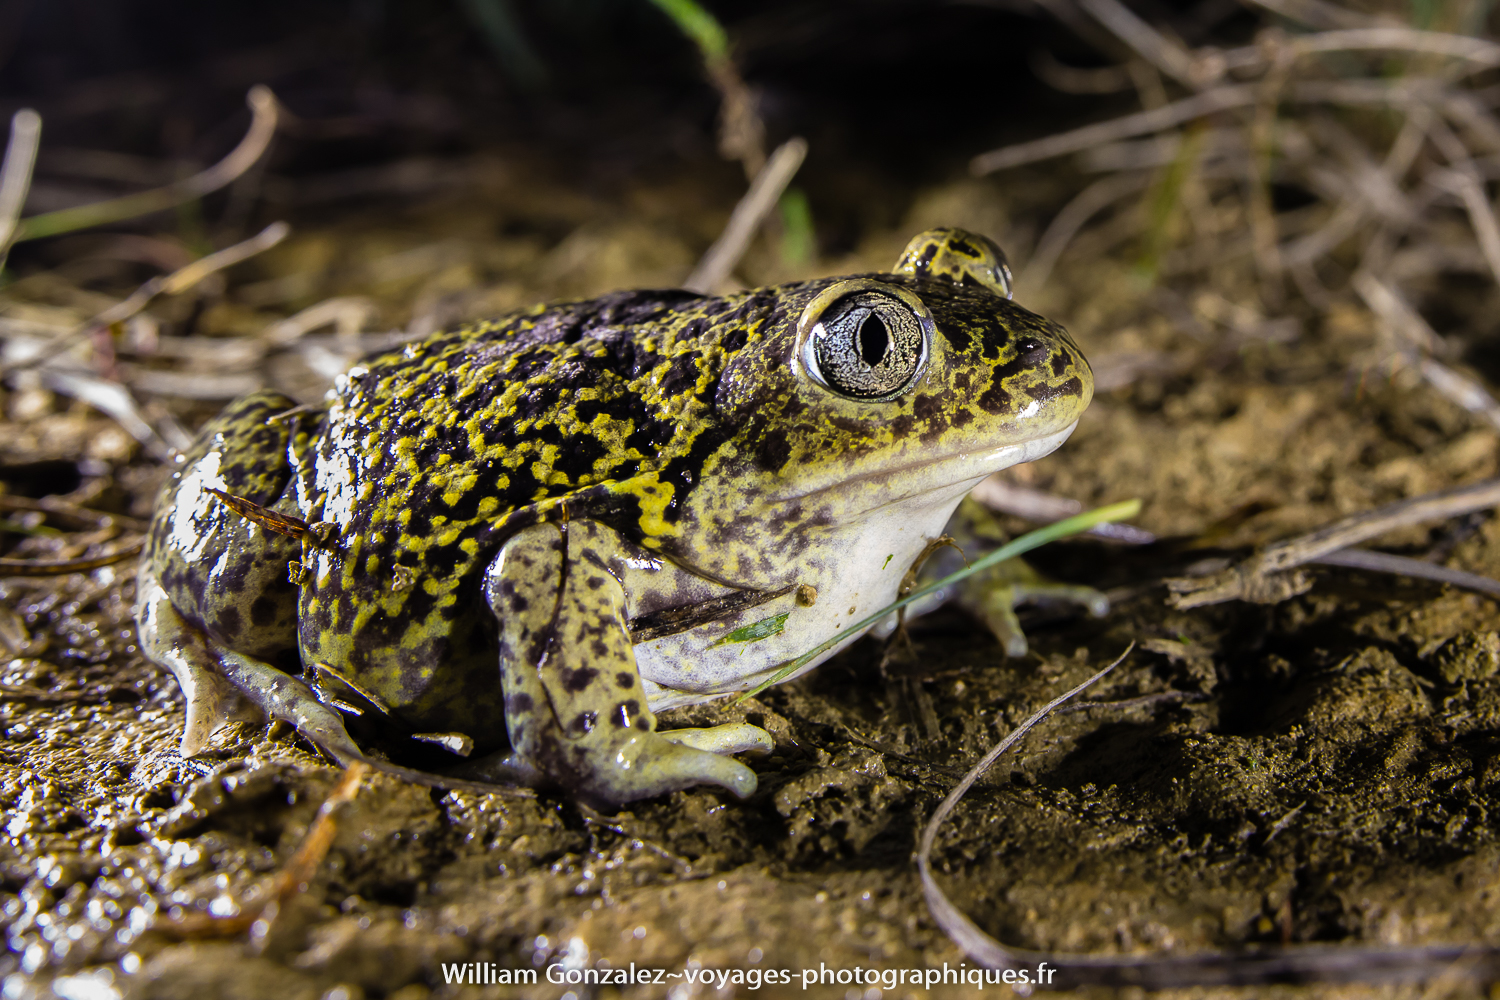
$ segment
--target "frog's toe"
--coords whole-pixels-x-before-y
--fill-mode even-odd
[[[767,756],[774,748],[774,742],[768,732],[761,728],[747,723],[736,723],[707,728],[689,728],[659,732],[661,737],[684,746],[721,755],[748,753]]]
[[[1014,590],[1016,604],[1031,599],[1063,602],[1075,604],[1081,607],[1094,617],[1102,617],[1108,614],[1110,607],[1109,598],[1104,594],[1093,587],[1046,582],[1015,586]]]

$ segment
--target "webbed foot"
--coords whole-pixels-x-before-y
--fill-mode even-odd
[[[750,725],[728,725],[711,729],[683,730],[661,733],[638,732],[624,739],[613,754],[614,766],[596,774],[586,792],[610,802],[621,802],[650,797],[702,784],[718,785],[743,799],[753,794],[759,783],[754,771],[727,754],[743,750],[769,748],[770,735]],[[757,731],[764,739],[752,739],[744,731]],[[735,732],[720,734],[721,729]]]

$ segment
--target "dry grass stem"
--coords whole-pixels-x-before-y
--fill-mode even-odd
[[[1033,294],[1044,286],[1059,258],[1080,230],[1097,214],[1123,198],[1143,190],[1149,182],[1149,176],[1142,173],[1124,173],[1106,177],[1094,182],[1072,199],[1053,219],[1039,241],[1032,255],[1017,277],[1016,288],[1026,294]]]
[[[1371,273],[1362,271],[1355,274],[1351,280],[1352,287],[1399,341],[1398,350],[1409,351],[1414,349],[1430,354],[1446,354],[1447,345],[1420,315],[1394,288]]]
[[[140,554],[143,550],[146,539],[140,538],[110,553],[92,557],[56,560],[0,558],[0,576],[16,577],[23,576],[56,576],[89,571],[122,562]]]
[[[240,143],[219,163],[178,183],[105,201],[57,211],[24,219],[17,225],[12,242],[19,242],[126,220],[171,208],[221,189],[245,173],[265,152],[276,129],[278,104],[273,93],[265,86],[256,86],[249,91],[247,102],[252,112],[252,121]]]
[[[1315,29],[1343,29],[1365,27],[1371,23],[1371,17],[1322,0],[1246,0],[1251,3],[1291,20]]]
[[[1247,85],[1232,85],[1218,88],[1177,101],[1160,108],[1136,113],[1041,139],[1005,147],[974,157],[970,163],[970,173],[980,176],[1009,168],[1082,151],[1088,148],[1137,136],[1159,132],[1214,113],[1251,105],[1256,99],[1255,89]]]
[[[16,372],[42,366],[98,330],[123,322],[144,310],[157,296],[183,294],[213,274],[265,251],[284,240],[291,230],[284,222],[275,222],[251,238],[200,259],[171,274],[151,279],[140,286],[132,295],[100,313],[71,332],[45,345],[32,345],[23,357],[0,368],[0,379]]]
[[[235,937],[250,931],[253,947],[264,942],[269,935],[282,909],[296,896],[306,891],[326,856],[338,831],[338,816],[343,807],[354,800],[370,767],[360,760],[349,764],[319,808],[315,818],[292,857],[272,881],[271,887],[263,899],[231,916],[216,916],[194,913],[171,919],[160,919],[150,928],[157,933],[173,939],[204,939]]]
[[[1368,570],[1435,581],[1500,597],[1500,582],[1491,578],[1434,564],[1424,560],[1353,548],[1318,557],[1309,561],[1318,564]]]
[[[31,177],[39,145],[42,124],[40,116],[32,109],[22,109],[12,117],[10,136],[0,171],[0,265],[2,267],[16,229],[17,222],[30,189]]]
[[[1471,221],[1485,259],[1497,281],[1500,281],[1500,227],[1497,223],[1494,212],[1478,178],[1473,171],[1454,171],[1430,174],[1429,178],[1439,185],[1448,188],[1460,197]]]
[[[282,347],[295,343],[308,333],[329,325],[334,326],[340,341],[348,341],[357,338],[367,323],[377,315],[379,309],[371,299],[360,296],[345,296],[325,300],[299,312],[267,328],[261,336],[268,345]]]
[[[759,228],[776,206],[782,194],[796,173],[807,153],[807,142],[800,138],[792,138],[778,147],[760,171],[733,211],[724,231],[709,249],[683,285],[685,289],[707,294],[719,289],[739,262]]]
[[[1079,4],[1103,25],[1152,65],[1184,85],[1196,87],[1205,74],[1196,68],[1193,56],[1179,44],[1163,35],[1117,0],[1079,0]]]
[[[1307,591],[1312,583],[1304,574],[1286,572],[1400,527],[1438,521],[1500,506],[1500,479],[1491,479],[1477,484],[1428,494],[1341,518],[1311,532],[1272,545],[1253,557],[1207,576],[1171,578],[1166,582],[1173,595],[1168,601],[1181,610],[1239,599],[1259,603],[1276,603]]]

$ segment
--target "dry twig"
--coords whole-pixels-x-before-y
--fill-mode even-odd
[[[40,140],[41,118],[34,110],[24,109],[13,115],[10,136],[3,163],[0,167],[0,267],[4,264],[30,185],[32,172]]]
[[[141,538],[114,551],[100,556],[60,560],[22,559],[0,558],[0,576],[18,577],[63,575],[89,571],[118,563],[138,555],[143,551],[145,539]]]
[[[274,879],[264,899],[234,915],[221,917],[204,914],[190,914],[174,919],[161,919],[151,926],[153,931],[171,938],[186,939],[234,937],[250,931],[253,946],[266,939],[282,909],[298,894],[306,892],[328,852],[337,833],[339,812],[358,795],[362,781],[371,768],[365,762],[353,761],[345,769],[339,780],[321,805],[314,820],[294,854]]]
[[[682,287],[705,294],[716,291],[728,277],[743,255],[760,226],[775,207],[806,155],[807,143],[802,138],[793,138],[778,148],[756,176],[749,189],[736,206],[724,231],[709,249]]]
[[[253,117],[249,128],[237,147],[218,163],[204,171],[171,185],[110,200],[52,212],[22,220],[15,230],[13,242],[19,242],[126,220],[171,208],[204,196],[228,185],[250,168],[265,152],[275,131],[278,105],[274,95],[267,87],[257,85],[249,91],[247,98]]]
[[[27,353],[25,357],[0,368],[0,379],[19,371],[39,367],[99,330],[123,322],[141,312],[158,296],[180,294],[189,290],[211,275],[275,246],[289,235],[290,229],[285,222],[275,222],[249,239],[204,257],[166,276],[149,279],[127,298],[100,313],[68,334]]]
[[[1168,602],[1181,610],[1240,599],[1256,603],[1277,603],[1309,590],[1313,581],[1303,572],[1288,572],[1399,527],[1450,518],[1500,505],[1500,479],[1491,479],[1474,485],[1436,492],[1341,518],[1311,532],[1270,546],[1256,555],[1209,576],[1170,578],[1166,582],[1173,595]]]

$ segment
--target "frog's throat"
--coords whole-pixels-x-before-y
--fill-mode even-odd
[[[875,481],[889,482],[893,488],[882,495],[871,511],[902,503],[916,497],[971,481],[976,482],[994,472],[1046,456],[1063,444],[1076,428],[1076,420],[1061,430],[1021,442],[993,448],[951,453],[843,478],[837,482],[799,493],[776,496],[772,502],[779,503],[799,502],[854,490],[863,483]]]

